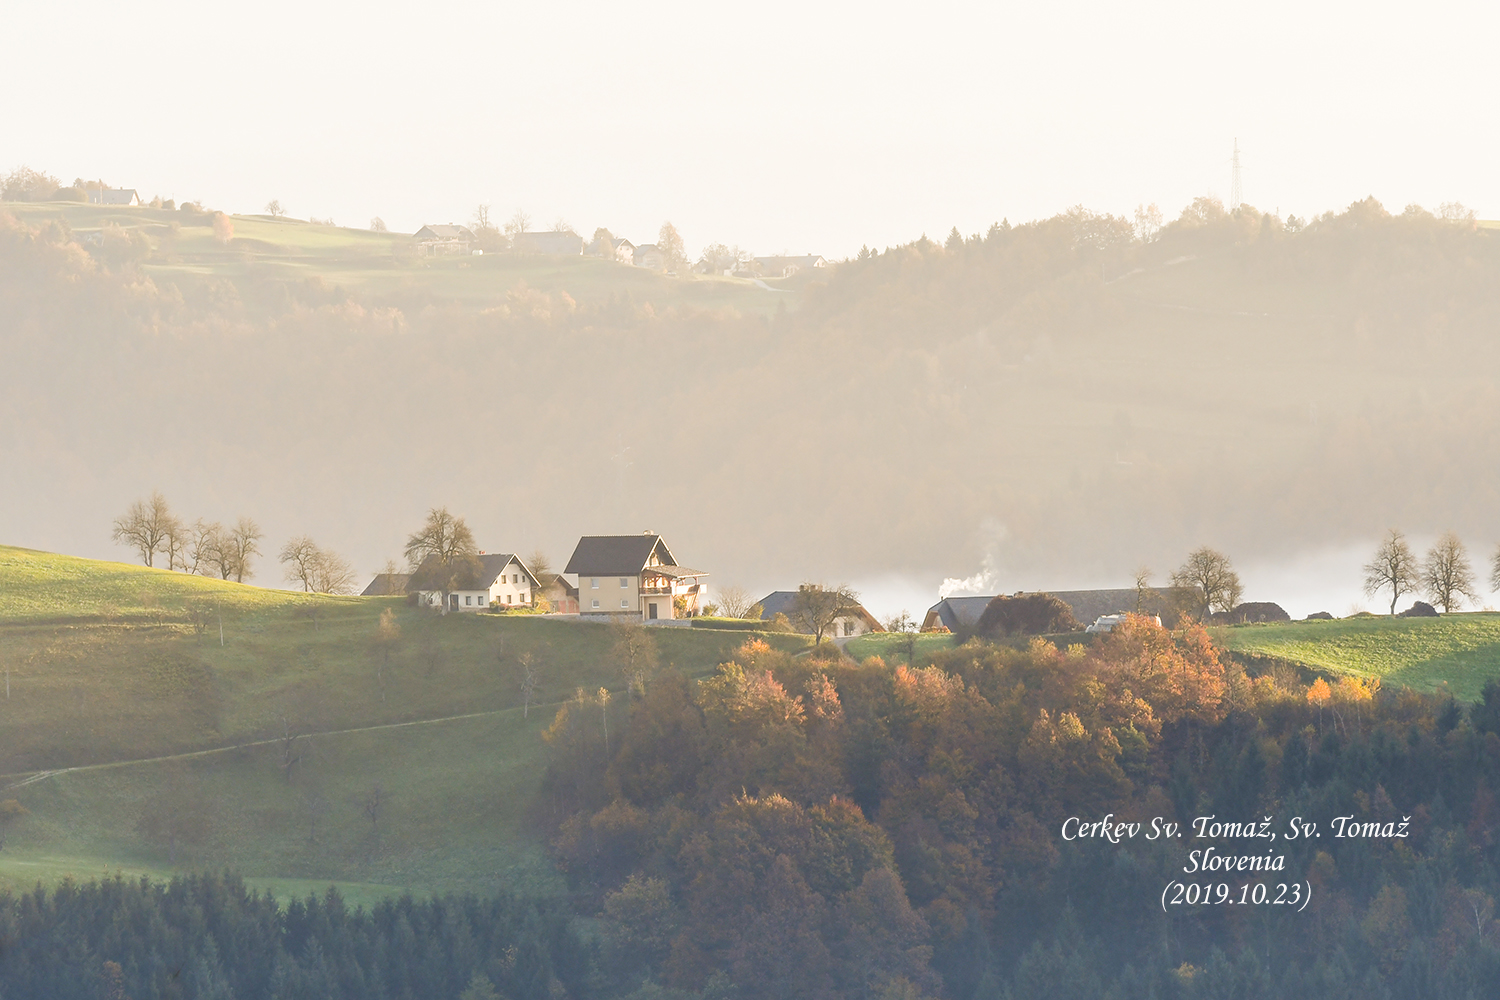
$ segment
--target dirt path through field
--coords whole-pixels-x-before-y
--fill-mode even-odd
[[[233,745],[159,756],[111,761],[56,769],[0,775],[0,781],[10,781],[0,787],[0,792],[10,791],[58,775],[79,772],[86,772],[144,764],[200,758],[247,748],[279,744],[285,737],[277,737],[238,743]],[[514,711],[514,707],[482,712],[468,713],[436,718],[298,734],[296,739],[308,739],[439,724],[499,715]],[[562,701],[548,705],[534,705],[539,709],[558,706]]]

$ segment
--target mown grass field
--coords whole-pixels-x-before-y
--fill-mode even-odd
[[[169,844],[149,829],[148,815],[170,810],[203,820],[176,848],[178,868],[231,867],[268,885],[330,880],[360,892],[555,885],[553,873],[524,819],[542,776],[540,732],[575,688],[623,690],[610,650],[615,638],[610,627],[534,616],[428,615],[397,599],[312,596],[0,546],[0,684],[0,780],[0,798],[14,797],[31,812],[9,830],[0,859],[0,887],[114,868],[159,874],[171,868]],[[749,635],[725,630],[653,629],[663,667],[694,675],[708,673]],[[522,709],[520,656],[530,652],[541,676],[529,711]],[[386,608],[393,609],[402,635],[386,649],[376,641],[376,624]],[[805,636],[769,635],[767,640],[791,650],[807,645]],[[362,808],[378,785],[384,798],[373,821]],[[283,768],[288,733],[295,765]],[[39,771],[61,772],[26,782]]]
[[[1386,685],[1403,685],[1426,691],[1447,690],[1460,699],[1476,700],[1487,678],[1500,676],[1500,613],[1458,613],[1435,618],[1365,618],[1230,627],[1211,630],[1216,640],[1228,649],[1281,658],[1322,671],[1380,677]]]
[[[567,294],[580,303],[625,299],[639,306],[650,303],[657,312],[670,308],[730,309],[746,313],[767,313],[798,304],[800,282],[768,282],[786,288],[771,293],[747,280],[686,274],[671,276],[597,258],[499,254],[418,258],[411,233],[384,233],[260,215],[231,216],[235,235],[226,245],[214,239],[209,216],[154,209],[94,206],[77,203],[6,203],[2,209],[33,225],[61,219],[75,232],[90,232],[112,224],[144,233],[153,247],[144,269],[159,283],[214,278],[247,285],[270,280],[300,282],[315,278],[378,302],[421,303],[432,299],[480,307],[502,303],[519,287]]]
[[[955,644],[955,638],[951,634],[927,633],[915,635],[915,643],[909,635],[894,633],[870,633],[850,640],[843,648],[846,654],[860,661],[872,656],[878,656],[888,664],[907,663],[913,660],[920,664],[934,653],[950,648]]]

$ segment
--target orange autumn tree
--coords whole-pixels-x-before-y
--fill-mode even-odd
[[[1135,692],[1150,704],[1156,718],[1165,726],[1186,718],[1213,725],[1225,715],[1226,671],[1207,632],[1195,622],[1177,636],[1151,619],[1131,614],[1110,633],[1094,654],[1104,674],[1113,674],[1129,683]]]

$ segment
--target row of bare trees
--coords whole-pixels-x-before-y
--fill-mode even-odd
[[[1394,616],[1397,603],[1403,595],[1422,593],[1446,613],[1460,608],[1466,599],[1476,604],[1480,602],[1479,585],[1465,546],[1454,532],[1445,532],[1419,561],[1401,531],[1391,528],[1369,563],[1365,565],[1365,593],[1371,597],[1386,593],[1390,594],[1390,613]],[[1490,584],[1492,589],[1500,590],[1500,549],[1492,559]]]
[[[190,523],[173,512],[161,491],[154,491],[149,497],[132,502],[125,513],[113,522],[112,539],[135,550],[145,566],[154,567],[157,557],[165,558],[165,569],[241,582],[253,576],[254,559],[262,554],[263,533],[253,519],[241,516],[231,525],[199,518]],[[350,563],[333,551],[321,548],[305,535],[290,540],[280,552],[280,562],[288,567],[287,580],[301,584],[305,592],[346,593],[352,590],[356,579]]]
[[[253,575],[253,559],[262,553],[258,545],[264,536],[255,521],[242,516],[231,526],[198,518],[190,524],[176,515],[160,492],[156,490],[147,499],[134,501],[113,524],[112,538],[118,543],[135,549],[146,566],[154,566],[156,556],[165,556],[167,569],[240,582]]]

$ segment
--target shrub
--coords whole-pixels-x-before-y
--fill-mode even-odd
[[[981,616],[975,630],[976,634],[988,637],[1007,635],[1036,635],[1075,631],[1080,627],[1069,606],[1053,595],[1037,593],[1012,596],[1000,595],[992,600]]]
[[[1422,601],[1416,601],[1411,608],[1399,613],[1398,617],[1408,618],[1427,617],[1438,617],[1439,613],[1432,605]]]

